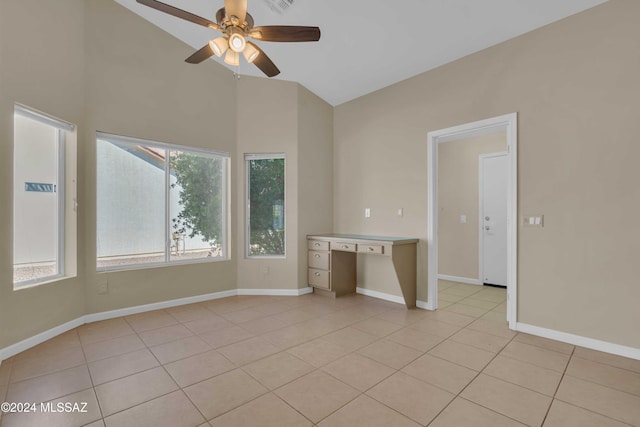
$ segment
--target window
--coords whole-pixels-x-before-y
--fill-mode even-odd
[[[98,133],[97,147],[97,270],[117,269],[165,264],[219,260],[227,258],[226,238],[228,154],[188,148],[149,141]]]
[[[67,177],[65,165],[66,136],[75,129],[72,125],[17,104],[14,109],[13,221],[13,275],[14,289],[53,280],[65,276],[65,226],[66,222],[65,195]],[[75,164],[69,169],[74,170]]]
[[[247,177],[247,257],[285,257],[285,158],[284,154],[260,155],[246,154],[245,158]]]

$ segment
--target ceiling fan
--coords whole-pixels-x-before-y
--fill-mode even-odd
[[[174,16],[215,30],[224,33],[220,37],[213,39],[206,45],[184,61],[189,63],[197,64],[214,55],[218,57],[225,55],[224,62],[233,66],[238,66],[240,53],[244,56],[247,62],[255,64],[269,78],[277,75],[281,72],[265,53],[255,44],[246,39],[250,38],[261,41],[282,42],[299,42],[318,41],[320,37],[320,31],[319,27],[295,26],[262,26],[254,27],[254,21],[252,17],[247,11],[247,0],[224,0],[224,7],[217,11],[215,22],[167,4],[154,0],[137,0],[137,2],[160,11]]]

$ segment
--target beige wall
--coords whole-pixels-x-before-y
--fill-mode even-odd
[[[211,61],[196,67],[182,63],[194,50],[109,0],[1,0],[0,5],[0,225],[5,236],[11,235],[13,102],[20,102],[78,125],[78,277],[14,293],[11,276],[11,240],[0,241],[0,348],[88,313],[228,289],[265,287],[302,288],[306,261],[302,247],[305,233],[331,231],[341,232],[419,237],[418,298],[426,301],[427,132],[515,111],[519,112],[519,214],[545,214],[545,228],[519,228],[519,322],[640,348],[640,338],[632,326],[640,323],[640,289],[633,266],[640,249],[640,228],[632,214],[640,207],[638,122],[636,112],[640,110],[640,28],[637,24],[640,4],[634,0],[613,0],[601,6],[340,106],[332,109],[293,83],[244,78],[237,82],[229,71]],[[99,274],[95,274],[95,181],[94,138],[96,130],[181,144],[225,150],[232,153],[232,248],[236,258],[227,262]],[[288,253],[292,256],[278,264],[244,261],[243,152],[287,152]],[[385,257],[360,257],[361,278],[367,288],[401,295]],[[98,296],[96,287],[107,279],[111,293]],[[372,208],[372,218],[364,219],[363,208]],[[263,278],[264,266],[270,266],[270,279]],[[404,217],[396,216],[397,208],[404,208]]]
[[[331,106],[304,88],[295,83],[243,76],[238,82],[238,128],[236,170],[235,175],[238,186],[238,209],[240,213],[236,225],[239,243],[236,251],[238,262],[238,288],[261,289],[297,289],[307,286],[306,271],[306,234],[331,230],[332,202],[332,128],[333,110]],[[245,258],[246,174],[243,158],[245,153],[285,153],[286,258],[255,258],[249,259]]]
[[[87,12],[85,16],[86,70],[86,113],[84,166],[86,186],[84,190],[87,223],[84,230],[87,247],[85,260],[87,312],[96,312],[236,288],[236,259],[228,261],[119,272],[95,273],[95,130],[115,134],[228,152],[235,157],[235,117],[236,87],[232,73],[211,61],[195,66],[185,63],[184,59],[194,52],[191,48],[111,0],[91,0],[86,2]],[[106,280],[109,286],[109,295],[97,295],[97,286]],[[232,248],[236,245],[235,233],[230,232],[228,240]],[[231,184],[232,201],[236,191],[235,182]],[[236,216],[232,205],[231,217]]]
[[[333,228],[333,193],[332,189],[333,181],[333,108],[328,104],[304,88],[299,85],[298,96],[298,208],[298,251],[297,255],[298,273],[298,286],[307,287],[307,250],[306,235],[313,234],[331,232]]]
[[[0,348],[89,313],[232,289],[236,287],[236,260],[211,263],[106,273],[95,273],[95,132],[100,131],[185,145],[226,151],[235,156],[236,83],[231,72],[211,61],[195,67],[183,62],[194,50],[110,0],[66,0],[51,2],[32,0],[3,0],[0,18],[0,91],[0,170],[4,179],[0,183],[0,220],[3,235],[12,236],[11,208],[13,104],[19,102],[78,125],[78,277],[13,292],[11,241],[5,238],[0,246]],[[97,295],[97,286],[106,281],[110,287],[108,295]],[[231,229],[230,244],[236,246],[235,232]],[[236,188],[232,182],[231,192],[233,202]],[[230,214],[235,217],[235,203]]]
[[[477,280],[480,280],[479,271],[479,155],[484,154],[506,151],[506,135],[504,131],[485,135],[442,143],[438,144],[438,274]],[[460,215],[466,215],[467,223],[460,223]]]
[[[62,0],[54,5],[33,0],[2,0],[0,19],[0,123],[0,176],[0,218],[4,235],[12,235],[12,145],[13,105],[17,101],[78,125],[78,277],[14,292],[12,284],[11,240],[0,242],[0,349],[86,314],[239,288],[297,289],[306,286],[306,258],[297,258],[307,233],[332,230],[332,166],[333,108],[296,83],[246,77],[238,81],[229,70],[211,61],[195,66],[183,62],[194,50],[111,0]],[[230,152],[231,168],[229,242],[232,259],[227,261],[115,272],[96,272],[95,131]],[[244,170],[243,153],[281,152],[287,155],[287,258],[283,260],[244,260]],[[107,282],[109,294],[98,295],[98,287]],[[299,165],[305,168],[306,174],[298,175]],[[28,21],[30,30],[23,30]]]
[[[0,234],[6,237],[0,241],[0,348],[84,314],[84,292],[81,277],[63,280],[53,284],[13,292],[12,261],[12,233],[13,117],[14,103],[18,102],[78,125],[84,121],[84,10],[85,2],[81,0],[64,0],[53,2],[43,2],[35,0],[1,0],[0,15]],[[79,241],[79,253],[84,253],[84,242]]]
[[[335,108],[334,160],[334,224],[337,232],[347,232],[414,236],[420,238],[418,299],[426,300],[427,156],[427,132],[516,111],[519,115],[519,214],[545,214],[545,228],[519,228],[518,261],[518,322],[639,348],[640,338],[634,325],[640,324],[640,310],[636,309],[640,297],[635,260],[640,252],[640,227],[633,214],[640,208],[640,169],[636,166],[640,153],[638,112],[640,108],[640,25],[640,2],[632,0],[613,1]],[[383,291],[391,287],[371,274],[366,286]],[[371,206],[374,216],[365,220],[361,210]],[[402,218],[393,215],[398,206],[406,208]]]
[[[234,174],[238,189],[237,209],[239,214],[236,223],[238,237],[238,245],[235,252],[238,262],[238,288],[271,289],[297,289],[296,277],[297,269],[297,236],[298,212],[297,207],[298,169],[296,160],[298,155],[297,138],[297,84],[291,82],[277,81],[242,76],[238,82],[237,129],[237,154]],[[285,164],[285,230],[286,258],[259,258],[247,259],[245,254],[246,182],[244,159],[245,153],[284,153],[286,157]]]

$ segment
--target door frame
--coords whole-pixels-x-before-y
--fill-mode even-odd
[[[479,136],[499,131],[505,131],[507,140],[508,188],[507,201],[508,205],[507,222],[507,250],[508,254],[507,267],[507,319],[510,329],[516,329],[517,312],[517,196],[517,112],[434,131],[428,133],[428,143],[427,147],[428,155],[427,169],[428,177],[428,222],[427,227],[428,255],[428,300],[425,308],[436,311],[438,298],[438,279],[437,275],[438,265],[438,208],[437,204],[438,196],[437,180],[438,174],[438,148],[439,144],[471,137]]]
[[[481,286],[484,282],[484,225],[483,221],[484,213],[484,204],[483,189],[484,177],[483,179],[484,166],[482,160],[487,158],[507,156],[507,163],[508,161],[508,151],[502,151],[500,152],[488,153],[479,155],[478,166],[478,204],[479,202],[478,209],[479,217],[477,218],[479,235],[478,244],[479,242],[478,251],[479,258],[478,271],[479,279]]]

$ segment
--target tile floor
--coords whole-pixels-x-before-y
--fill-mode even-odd
[[[440,311],[408,310],[399,305],[359,295],[333,300],[314,295],[298,297],[235,297],[88,324],[61,335],[4,362],[0,367],[0,401],[46,403],[52,409],[59,403],[87,402],[86,412],[6,414],[0,419],[2,427],[70,426],[171,426],[419,426],[448,427],[553,426],[640,426],[640,362],[507,330],[505,319],[505,294],[503,290],[441,281]]]

